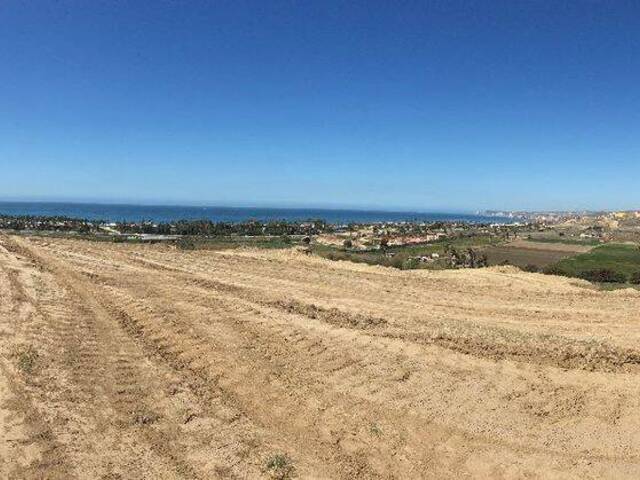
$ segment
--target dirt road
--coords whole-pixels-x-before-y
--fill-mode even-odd
[[[176,251],[163,246],[140,246],[54,239],[0,236],[0,478],[20,479],[405,478],[453,478],[640,479],[640,291],[599,292],[580,281],[519,272],[506,268],[443,272],[403,271],[312,258],[292,251]]]

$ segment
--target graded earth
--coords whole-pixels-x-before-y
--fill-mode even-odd
[[[511,267],[449,271],[401,270],[321,259],[293,250],[180,251],[165,245],[139,245],[0,235],[0,479],[245,479],[270,478],[353,479],[461,479],[640,479],[640,290],[601,291],[581,280],[525,273]]]

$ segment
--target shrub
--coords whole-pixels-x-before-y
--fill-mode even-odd
[[[556,265],[550,265],[543,268],[542,273],[549,275],[551,275],[566,276],[566,272],[561,269]]]
[[[196,244],[193,238],[189,237],[181,237],[181,238],[177,240],[176,244],[179,249],[184,250],[193,250],[196,248]]]
[[[536,273],[540,271],[539,267],[536,265],[532,264],[528,264],[523,267],[522,268],[523,271],[532,273]]]
[[[627,279],[625,275],[619,272],[614,271],[609,269],[596,269],[592,270],[584,271],[578,274],[579,278],[593,282],[604,283],[625,283]]]
[[[275,454],[267,459],[266,464],[266,469],[269,473],[271,478],[278,480],[285,480],[291,478],[293,475],[295,468],[288,456],[284,454]]]
[[[415,258],[409,258],[402,262],[402,264],[401,268],[404,270],[408,270],[415,269],[419,267],[419,261]]]
[[[403,267],[404,261],[401,257],[395,256],[391,258],[390,258],[384,262],[384,266],[389,266],[395,268],[402,269]]]
[[[345,239],[343,243],[343,247],[346,249],[349,249],[353,247],[353,243],[351,239]]]
[[[639,271],[632,273],[629,280],[630,282],[631,283],[635,285],[640,285],[640,271]]]
[[[280,237],[282,243],[286,244],[290,244],[291,243],[291,239],[288,235],[284,234]]]

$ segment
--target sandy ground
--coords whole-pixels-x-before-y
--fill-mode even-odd
[[[0,479],[166,479],[345,478],[640,479],[640,291],[601,292],[580,281],[519,272],[508,268],[437,272],[402,271],[320,259],[291,251],[177,251],[162,247],[0,236]]]

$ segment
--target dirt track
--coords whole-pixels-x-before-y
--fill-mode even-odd
[[[288,251],[180,252],[161,247],[0,236],[0,478],[27,479],[395,478],[627,478],[640,479],[640,291],[599,292],[579,281],[499,269],[435,272],[394,270],[319,259]]]

